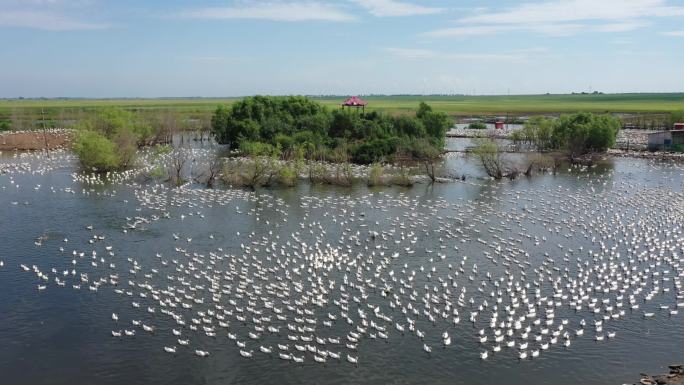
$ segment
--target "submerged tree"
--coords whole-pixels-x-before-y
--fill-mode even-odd
[[[183,177],[183,171],[185,168],[187,163],[190,159],[190,153],[184,148],[177,148],[172,151],[169,155],[170,156],[168,166],[169,170],[169,174],[173,183],[177,186],[181,186],[185,181]]]
[[[442,153],[436,145],[426,140],[418,140],[413,144],[412,153],[413,157],[423,164],[426,174],[432,182],[436,182],[436,164],[441,157]]]
[[[475,140],[476,145],[473,151],[480,161],[487,175],[495,179],[502,179],[505,173],[504,164],[502,153],[496,141],[490,138],[479,138]]]
[[[517,144],[525,144],[534,147],[535,150],[540,151],[544,151],[550,149],[552,146],[552,138],[554,131],[554,121],[540,116],[536,116],[525,122],[525,123],[522,129],[512,132],[510,139]]]

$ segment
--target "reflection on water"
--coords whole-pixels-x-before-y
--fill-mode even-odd
[[[684,167],[680,164],[615,158],[587,171],[563,169],[560,174],[497,182],[485,180],[475,160],[461,153],[448,158],[446,167],[471,176],[464,182],[397,188],[342,188],[303,184],[294,189],[233,190],[171,189],[130,183],[96,186],[72,181],[73,159],[63,154],[48,170],[32,157],[16,158],[3,154],[2,163],[25,163],[24,168],[0,175],[0,258],[5,264],[0,270],[0,371],[6,384],[167,384],[253,384],[348,383],[449,384],[616,384],[634,381],[639,372],[658,372],[684,354],[683,315],[669,315],[658,306],[676,307],[676,282],[681,271]],[[358,308],[376,323],[375,309],[393,319],[385,324],[389,339],[371,338],[372,328],[359,341],[356,352],[329,343],[327,350],[344,353],[341,362],[330,358],[325,365],[315,363],[310,354],[302,366],[260,353],[258,347],[289,343],[286,322],[276,322],[283,330],[252,342],[246,335],[255,325],[229,317],[230,329],[254,350],[255,359],[243,359],[234,343],[220,327],[215,338],[189,329],[191,312],[211,307],[211,294],[203,293],[206,302],[187,311],[184,333],[192,345],[171,356],[162,347],[176,344],[171,328],[180,328],[141,284],[149,285],[160,292],[185,287],[172,275],[208,289],[214,276],[222,277],[222,288],[231,291],[216,302],[230,309],[229,298],[246,308],[251,300],[234,296],[240,281],[248,291],[261,287],[253,306],[266,311],[259,297],[276,299],[276,284],[287,281],[291,298],[329,298],[328,304],[301,306],[315,313],[300,316],[317,319],[316,337],[345,336],[362,323]],[[535,359],[518,360],[518,347],[492,353],[494,334],[486,344],[479,343],[479,329],[486,329],[498,296],[500,321],[506,321],[505,307],[513,305],[506,293],[521,284],[534,303],[536,281],[545,300],[538,313],[555,308],[554,328],[567,318],[570,333],[605,313],[591,313],[586,301],[580,312],[568,305],[572,297],[553,299],[554,289],[568,295],[572,281],[596,288],[604,278],[624,278],[622,267],[630,265],[647,284],[639,295],[639,310],[629,310],[628,291],[624,300],[617,300],[618,292],[587,291],[588,296],[624,303],[625,317],[606,323],[605,330],[617,332],[615,340],[595,342],[594,324],[587,325],[585,337],[573,337],[571,347],[553,346]],[[346,274],[350,325],[339,318],[331,328],[321,324],[328,313],[342,314],[332,301],[344,298],[340,287]],[[426,334],[424,341],[407,331],[399,334],[394,325],[401,322],[408,330],[407,316]],[[446,290],[448,301],[459,311],[461,322],[454,327],[451,316],[442,320]],[[433,309],[434,324],[424,315],[426,293],[436,293]],[[140,320],[157,328],[153,334],[131,326],[131,320]],[[113,338],[111,330],[136,329],[135,337]],[[19,266],[36,267],[51,278],[47,282]],[[489,307],[482,309],[474,325],[467,319],[486,299]],[[453,343],[444,349],[441,334],[447,329]],[[212,352],[209,358],[198,358],[192,353],[198,348]],[[337,249],[337,267],[323,251]],[[360,358],[358,367],[345,361],[346,353]],[[71,288],[85,274],[89,275],[79,291]],[[420,314],[400,312],[410,302]],[[642,254],[656,259],[629,264]],[[108,281],[92,292],[88,287],[98,280]],[[652,302],[641,299],[657,285]],[[540,326],[531,324],[531,346]],[[602,260],[587,256],[588,249],[602,254]],[[434,348],[430,356],[422,351],[423,343]],[[491,356],[483,362],[479,354],[487,348]],[[602,245],[591,238],[609,234]],[[641,314],[652,311],[658,314],[646,320]],[[464,304],[458,305],[460,292],[465,289]],[[414,289],[407,289],[400,292],[400,280]],[[111,313],[117,312],[120,324],[113,323]],[[55,275],[67,284],[63,287],[56,284]],[[296,292],[294,282],[300,282],[303,292]],[[89,243],[96,234],[106,239]]]

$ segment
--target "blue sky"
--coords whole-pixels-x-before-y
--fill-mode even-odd
[[[100,0],[0,0],[0,97],[100,97],[235,96],[255,94],[363,94],[430,93],[489,94],[565,93],[575,91],[634,92],[684,92],[684,0],[462,0],[221,0],[110,1]]]

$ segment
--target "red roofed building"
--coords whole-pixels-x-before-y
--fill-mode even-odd
[[[357,108],[361,107],[363,111],[365,111],[365,107],[368,103],[365,101],[356,96],[352,96],[346,100],[342,103],[342,107],[352,107]]]

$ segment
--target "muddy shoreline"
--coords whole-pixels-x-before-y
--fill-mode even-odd
[[[670,371],[669,374],[660,375],[656,375],[652,376],[644,373],[641,374],[641,378],[639,382],[635,384],[648,385],[684,385],[684,364],[680,364],[676,365],[669,365],[668,367]]]
[[[48,130],[44,133],[43,131],[19,131],[0,133],[0,151],[26,151],[45,150],[47,143],[47,148],[51,150],[62,149],[70,147],[73,136],[73,132],[70,130],[54,129],[56,130]]]

